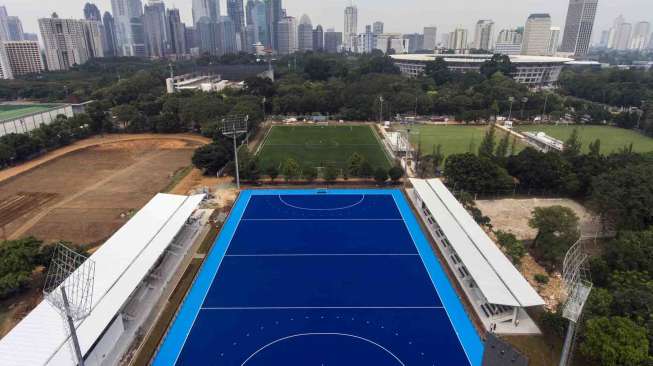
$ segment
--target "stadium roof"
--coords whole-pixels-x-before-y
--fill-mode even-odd
[[[86,354],[91,348],[170,244],[192,213],[203,199],[204,195],[185,196],[158,194],[109,239],[90,257],[95,263],[95,275],[91,311],[88,317],[75,323],[82,353]],[[63,319],[58,311],[47,301],[43,301],[22,320],[13,330],[0,340],[0,365],[73,365],[77,364]]]
[[[411,179],[413,186],[426,205],[483,294],[489,303],[519,307],[527,307],[543,305],[544,301],[508,259],[440,180],[434,179],[429,180]]]
[[[400,54],[390,56],[393,60],[402,61],[425,62],[435,61],[438,58],[443,58],[446,63],[482,63],[492,58],[493,54]],[[564,64],[574,60],[570,58],[542,56],[516,55],[509,55],[511,62],[517,64],[549,63],[554,64]]]

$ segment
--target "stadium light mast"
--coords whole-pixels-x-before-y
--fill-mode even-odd
[[[46,299],[65,319],[68,325],[78,365],[84,366],[84,360],[74,322],[84,319],[91,311],[93,289],[94,285],[95,262],[83,255],[76,252],[60,243],[56,248],[48,270],[43,291]]]
[[[239,172],[238,153],[237,138],[243,134],[247,133],[248,129],[247,130],[249,116],[233,115],[234,116],[229,116],[222,121],[222,134],[227,137],[233,138],[235,170],[236,176],[237,189],[240,190],[240,181]]]
[[[383,107],[384,99],[382,95],[378,98],[380,103],[379,120],[379,124],[382,124],[383,122]]]

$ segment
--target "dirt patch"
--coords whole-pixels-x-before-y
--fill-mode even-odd
[[[32,235],[47,242],[64,240],[88,247],[102,243],[128,220],[126,213],[137,211],[157,193],[166,187],[176,172],[188,166],[194,150],[201,143],[190,140],[175,140],[166,138],[111,142],[74,151],[0,183],[0,204],[18,207],[12,210],[4,210],[0,224],[4,224],[6,236],[11,239]]]
[[[599,220],[583,206],[575,201],[568,199],[548,199],[533,198],[529,199],[510,199],[488,200],[480,200],[476,201],[477,207],[482,211],[484,215],[489,217],[495,230],[500,230],[512,233],[520,240],[533,240],[538,232],[529,226],[528,222],[532,215],[533,210],[537,207],[548,207],[558,205],[572,209],[580,219],[581,228],[584,235],[593,235],[601,231],[601,226]]]

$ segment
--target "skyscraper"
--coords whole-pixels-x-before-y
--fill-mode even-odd
[[[55,12],[51,18],[42,18],[38,20],[41,36],[45,49],[45,54],[49,70],[53,71],[66,70],[75,65],[80,65],[86,62],[90,57],[85,38],[84,25],[83,21],[71,19],[60,19]]]
[[[589,49],[598,4],[598,0],[570,0],[567,15],[564,33],[561,48],[562,52],[572,53],[578,56],[585,56]]]
[[[527,20],[524,32],[522,47],[522,55],[544,56],[547,55],[550,40],[551,18],[549,14],[531,14]]]
[[[167,10],[167,25],[168,29],[169,45],[170,53],[177,55],[177,56],[182,55],[187,53],[186,36],[186,31],[184,23],[181,22],[181,19],[179,9],[174,8]]]
[[[115,24],[113,17],[110,12],[105,12],[102,19],[104,28],[105,46],[105,56],[117,56],[117,51],[116,47],[117,43],[116,35]]]
[[[313,31],[313,50],[318,51],[324,51],[324,33],[323,28],[319,23]]]
[[[8,15],[8,13],[5,6],[0,6],[0,41],[8,41],[9,39],[9,33],[7,21]]]
[[[102,22],[93,20],[80,20],[83,26],[84,38],[85,43],[89,58],[100,58],[104,57],[104,47],[105,43],[104,36],[104,28]]]
[[[646,21],[641,21],[636,24],[631,41],[630,45],[630,49],[637,50],[644,50],[648,47],[649,39],[651,32],[651,24]]]
[[[476,25],[475,31],[474,48],[478,50],[491,50],[495,47],[493,46],[494,40],[494,22],[491,20],[479,20]]]
[[[298,27],[298,47],[299,51],[309,51],[313,50],[313,27],[310,19],[307,14],[303,14],[300,19]]]
[[[423,31],[424,35],[424,49],[429,50],[434,50],[437,46],[437,27],[433,26],[427,26],[429,27],[424,27]]]
[[[192,16],[194,25],[198,23],[202,18],[206,17],[215,22],[217,22],[220,16],[220,4],[219,0],[192,0]]]
[[[248,43],[245,30],[245,12],[243,6],[243,0],[227,0],[227,13],[229,17],[233,22],[236,35],[238,50],[246,50],[246,46]]]
[[[614,48],[618,50],[626,50],[629,48],[632,35],[632,24],[630,23],[624,22],[619,25],[617,35]]]
[[[117,43],[116,49],[118,50],[118,54],[124,56],[139,56],[144,55],[145,51],[144,38],[142,20],[143,10],[141,0],[111,0],[112,6],[112,12],[114,19]]]
[[[282,55],[286,55],[291,54],[297,51],[298,47],[297,30],[297,23],[295,18],[287,16],[281,20],[278,24],[278,47],[279,45],[278,53]]]
[[[145,38],[145,43],[148,56],[154,58],[162,58],[166,56],[168,46],[168,28],[166,25],[166,17],[165,6],[163,2],[159,0],[151,0],[144,7],[143,23]]]
[[[354,46],[356,36],[358,32],[358,15],[357,6],[351,5],[346,7],[344,13],[344,28],[343,32],[344,42],[344,47],[346,51],[351,51]]]
[[[87,20],[91,20],[100,21],[102,20],[100,11],[98,7],[95,4],[91,3],[86,3],[83,10],[84,14],[84,18]]]
[[[372,30],[375,35],[381,34],[384,33],[384,23],[380,21],[375,21],[372,26],[373,29]]]
[[[561,29],[558,27],[551,27],[550,30],[550,34],[549,43],[547,51],[547,55],[551,56],[555,56],[558,50]]]
[[[416,51],[423,50],[424,48],[424,34],[414,33],[412,34],[405,34],[403,35],[403,39],[408,41],[408,46],[406,51],[409,53],[415,53]]]
[[[328,29],[324,34],[324,48],[326,52],[331,53],[338,53],[342,47],[343,39],[343,32],[336,32],[332,29]]]
[[[468,30],[461,28],[457,28],[449,34],[448,43],[448,48],[455,50],[464,50],[468,48]]]
[[[279,47],[279,37],[278,33],[279,23],[282,19],[282,0],[266,0],[268,24],[270,28],[269,32],[271,41],[271,47],[274,51],[278,51]]]
[[[21,41],[25,39],[24,34],[22,23],[18,17],[14,16],[9,16],[6,18],[6,22],[8,34],[8,41]]]
[[[0,45],[0,53],[3,54],[2,58],[6,60],[13,76],[17,76],[31,74],[40,73],[44,71],[44,66],[41,56],[38,42],[32,41],[12,41],[8,42],[2,42]]]
[[[522,42],[523,37],[523,33],[516,29],[504,29],[499,32],[495,46],[495,53],[509,55],[517,55],[521,54]]]

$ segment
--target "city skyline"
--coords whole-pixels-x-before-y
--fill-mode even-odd
[[[425,0],[413,0],[399,8],[395,7],[389,0],[360,0],[353,2],[359,9],[358,31],[362,32],[365,25],[371,24],[378,19],[386,24],[386,32],[414,33],[421,32],[423,27],[433,25],[437,26],[439,32],[449,32],[458,27],[473,30],[478,19],[493,19],[497,30],[510,27],[522,26],[530,14],[542,12],[551,14],[553,26],[564,27],[569,0],[532,0],[526,3],[511,3],[507,0],[482,1],[478,0],[461,0],[452,4],[447,4],[446,8]],[[26,32],[34,33],[38,32],[38,18],[50,16],[55,11],[63,18],[83,18],[83,7],[87,0],[70,0],[44,7],[31,1],[19,0],[4,0],[1,5],[5,5],[11,14],[20,17]],[[649,0],[600,0],[593,35],[593,43],[598,41],[601,31],[610,28],[616,15],[620,14],[633,23],[640,21],[652,21],[641,14],[653,14],[653,3]],[[298,0],[284,0],[283,6],[288,10],[288,14],[298,17],[305,13],[309,15],[314,25],[321,24],[325,28],[334,28],[342,32],[343,10],[350,2],[339,0],[326,0],[318,3]],[[167,7],[175,7],[180,9],[182,21],[192,25],[192,0],[165,1]],[[111,11],[111,0],[92,0],[102,12]],[[222,13],[226,13],[226,0],[221,0]],[[510,4],[511,13],[500,11]]]

